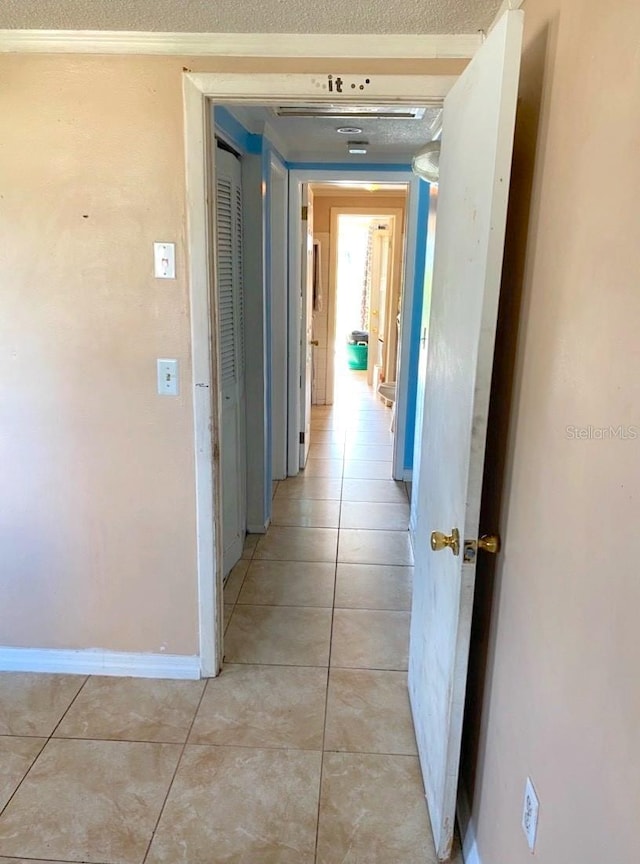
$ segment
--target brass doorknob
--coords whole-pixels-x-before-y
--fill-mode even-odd
[[[444,533],[437,531],[433,531],[431,534],[431,547],[433,551],[440,551],[446,548],[450,548],[454,556],[459,556],[460,547],[459,532],[457,528],[453,528],[450,535],[445,535]]]
[[[483,535],[478,540],[477,547],[491,554],[496,554],[500,551],[501,545],[501,541],[499,535]]]
[[[315,339],[317,340],[311,340],[310,343],[313,346],[318,346],[319,344],[319,340]]]

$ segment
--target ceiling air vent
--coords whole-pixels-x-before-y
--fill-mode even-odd
[[[414,107],[402,105],[386,106],[359,106],[342,103],[338,104],[301,105],[297,106],[280,106],[272,109],[274,114],[279,117],[288,118],[339,118],[411,120],[419,120],[423,118],[426,110],[424,107]]]

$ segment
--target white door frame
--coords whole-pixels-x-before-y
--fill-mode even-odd
[[[287,475],[287,456],[288,388],[287,384],[288,348],[286,339],[273,339],[275,333],[286,329],[288,314],[288,259],[287,255],[288,241],[288,172],[280,160],[272,152],[269,158],[271,222],[268,254],[271,309],[271,321],[267,322],[271,332],[270,384],[271,418],[271,479],[284,479]],[[277,241],[274,235],[274,224],[278,224]]]
[[[345,170],[344,165],[337,165],[333,168],[321,169],[295,169],[290,171],[290,214],[300,213],[302,184],[307,182],[314,183],[326,183],[338,179],[342,182],[367,182],[379,184],[407,184],[408,189],[406,206],[407,222],[405,235],[403,279],[403,299],[400,338],[401,347],[397,380],[396,423],[393,452],[393,476],[400,481],[405,479],[404,459],[407,418],[407,397],[409,386],[409,361],[417,250],[419,189],[421,181],[410,171],[359,170],[349,169]],[[293,385],[298,380],[300,359],[300,341],[299,324],[292,304],[290,312],[289,352],[290,356],[290,397],[299,398]],[[294,237],[290,233],[290,285],[300,285],[301,272],[300,244],[293,242]],[[289,429],[289,453],[298,452],[298,430]],[[291,411],[299,410],[299,402],[295,402],[289,406]],[[376,203],[371,212],[385,210]],[[292,297],[291,304],[298,301]]]
[[[210,101],[217,103],[257,102],[261,103],[312,102],[341,101],[373,104],[385,101],[400,103],[440,103],[455,81],[457,76],[397,75],[358,75],[349,73],[342,76],[343,92],[329,96],[329,76],[324,74],[196,73],[183,73],[187,205],[187,253],[189,270],[195,450],[197,550],[200,670],[203,677],[216,676],[221,668],[223,655],[223,591],[220,543],[221,529],[219,450],[220,389],[218,382],[218,344],[212,351],[212,323],[217,324],[217,313],[212,215],[215,211],[215,192],[210,182],[214,167],[215,154],[210,144]],[[416,215],[409,219],[407,264],[412,266],[415,260]],[[411,180],[409,210],[417,210],[417,179]],[[398,423],[397,440],[404,443],[405,421]],[[409,350],[409,334],[402,333],[402,355]],[[382,172],[384,181],[393,182],[394,172]],[[407,173],[400,171],[401,183],[411,179]],[[406,285],[412,287],[413,276],[406,274]],[[299,333],[295,342],[299,363]],[[371,56],[375,58],[376,50],[372,47]],[[319,180],[327,172],[318,172]],[[297,189],[300,185],[300,181],[291,185]],[[394,458],[394,471],[399,466]],[[372,45],[377,37],[369,37]]]

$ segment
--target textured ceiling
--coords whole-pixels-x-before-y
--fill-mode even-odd
[[[316,118],[278,117],[269,108],[258,106],[227,106],[242,124],[252,132],[262,133],[266,123],[275,131],[289,158],[295,161],[307,160],[319,157],[329,157],[333,159],[360,161],[365,157],[353,157],[346,151],[349,140],[364,140],[369,142],[368,151],[365,161],[405,161],[432,139],[440,124],[441,108],[435,107],[426,108],[423,118],[416,120],[344,118]],[[355,126],[363,129],[361,134],[341,134],[336,131],[340,126]]]
[[[0,0],[0,29],[66,29],[204,32],[353,33],[396,33],[400,34],[445,33],[472,33],[490,26],[501,0],[349,0],[325,0],[321,2],[306,0]]]

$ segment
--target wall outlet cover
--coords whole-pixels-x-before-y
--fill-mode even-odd
[[[531,779],[527,777],[524,796],[522,822],[522,827],[530,850],[533,854],[535,848],[537,829],[539,805],[538,798]]]

